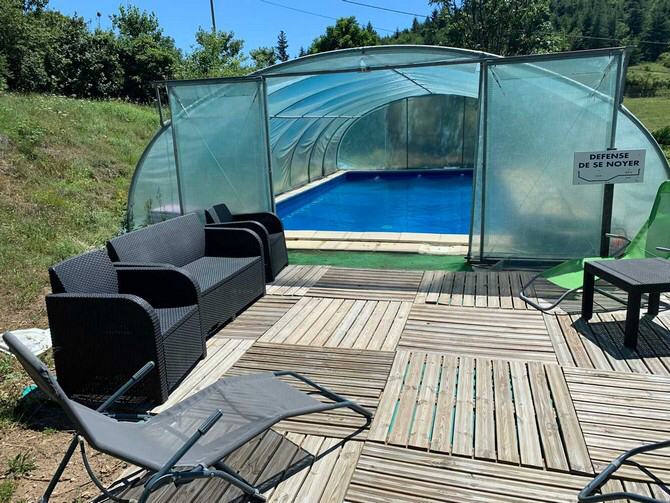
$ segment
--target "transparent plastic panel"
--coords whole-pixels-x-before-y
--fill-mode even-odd
[[[322,176],[320,170],[318,174],[310,173],[310,158],[316,141],[322,132],[334,119],[331,118],[315,119],[310,126],[304,132],[297,143],[294,149],[292,161],[292,170],[299,169],[301,173],[305,174],[308,182],[314,181]]]
[[[564,259],[598,255],[600,243],[603,186],[572,186],[572,168],[574,151],[607,150],[610,140],[619,51],[608,54],[577,58],[568,56],[533,63],[511,62],[489,63],[487,80],[486,147],[483,200],[483,222],[484,258]]]
[[[477,99],[450,95],[426,95],[406,99],[386,105],[356,120],[343,137],[338,156],[338,166],[342,169],[415,169],[419,168],[472,167],[474,160],[477,120]]]
[[[387,128],[388,106],[385,106],[358,119],[351,125],[341,141],[338,154],[337,164],[340,169],[362,169],[367,170],[388,169],[387,160],[387,146],[388,140]]]
[[[336,129],[333,132],[329,139],[323,155],[323,172],[324,176],[334,173],[338,170],[337,161],[337,154],[340,142],[348,127],[352,119],[350,119],[343,123]]]
[[[203,83],[172,84],[168,86],[170,106],[176,143],[177,163],[181,184],[184,212],[198,211],[221,202],[227,204],[233,213],[238,213],[270,210],[272,206],[269,183],[269,171],[267,153],[266,113],[261,79],[246,79],[242,80],[221,80]]]
[[[429,95],[423,97],[411,98],[407,100],[408,110],[407,133],[407,168],[433,168],[462,167],[463,161],[463,151],[465,98],[460,96],[446,95]]]
[[[314,145],[310,154],[309,166],[311,179],[315,180],[325,175],[324,166],[324,158],[327,147],[334,133],[343,127],[348,127],[345,125],[351,123],[351,119],[338,118],[333,120],[320,134]]]
[[[476,111],[476,129],[473,178],[473,189],[469,240],[468,259],[475,262],[481,261],[482,257],[481,248],[482,241],[481,228],[482,207],[483,199],[482,195],[483,179],[484,152],[481,147],[484,142],[484,121],[482,120],[485,103],[484,97],[478,100]]]
[[[646,149],[644,183],[626,184],[615,184],[611,233],[627,236],[630,240],[636,235],[648,217],[659,185],[670,177],[667,161],[655,142],[645,134],[643,127],[635,120],[631,118],[630,112],[624,109],[618,113],[616,144],[617,149]],[[616,247],[617,243],[613,242],[611,247]],[[668,246],[670,246],[670,236],[668,236]]]
[[[475,59],[482,57],[484,53],[464,49],[426,46],[415,46],[411,45],[399,46],[378,46],[366,48],[358,48],[334,51],[314,55],[294,60],[286,64],[277,65],[258,72],[256,74],[271,75],[279,75],[298,72],[314,72],[346,70],[357,70],[388,66],[418,64],[436,62]]]
[[[282,134],[276,141],[272,147],[272,159],[273,173],[275,169],[284,174],[288,173],[288,187],[295,188],[308,182],[309,178],[308,167],[306,163],[294,162],[294,156],[295,150],[306,131],[318,120],[314,119],[296,119],[292,123]]]
[[[476,157],[478,133],[478,123],[479,99],[464,97],[464,114],[463,123],[464,127],[463,148],[462,167],[467,168],[473,168],[476,161]]]
[[[142,227],[181,215],[180,211],[173,146],[172,131],[170,125],[160,129],[146,149],[136,168],[129,192],[128,211],[128,223],[130,229]]]

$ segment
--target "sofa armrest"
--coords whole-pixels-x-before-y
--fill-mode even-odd
[[[266,258],[264,253],[262,241],[258,235],[248,229],[230,228],[223,228],[205,227],[206,238],[205,255],[215,257],[261,257],[264,266]]]
[[[137,296],[125,294],[96,294],[62,293],[46,295],[46,302],[58,377],[65,390],[87,387],[94,382],[108,384],[110,389],[101,390],[101,394],[113,392],[126,378],[130,369],[135,369],[148,361],[154,361],[156,365],[144,384],[148,386],[158,382],[162,393],[153,395],[158,401],[167,398],[167,379],[163,339],[157,314],[146,301]]]
[[[269,232],[265,226],[259,222],[250,220],[239,220],[241,221],[236,221],[217,223],[206,224],[206,227],[211,228],[238,228],[247,229],[252,231],[258,235],[262,240],[267,241]]]
[[[234,215],[233,218],[234,221],[245,221],[250,220],[259,222],[267,229],[268,233],[273,234],[283,232],[283,225],[279,217],[275,213],[267,212],[259,212],[255,213],[249,213]]]
[[[186,270],[175,267],[120,267],[116,266],[120,293],[135,295],[145,300],[154,308],[166,308],[193,305],[199,304],[200,290],[197,282]]]

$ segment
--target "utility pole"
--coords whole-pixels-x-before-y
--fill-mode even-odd
[[[215,19],[214,4],[214,0],[210,0],[211,14],[212,19],[212,23],[213,33],[216,34],[216,24]]]

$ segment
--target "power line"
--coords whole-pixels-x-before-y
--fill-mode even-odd
[[[418,17],[423,18],[428,17],[427,15],[414,13],[378,6],[356,1],[352,0],[341,0],[344,2],[354,4],[361,6],[380,10],[397,13],[407,15],[414,17]]]
[[[593,36],[589,36],[570,33],[565,33],[565,35],[571,37],[587,39],[600,40],[617,42],[618,43],[622,41],[622,39],[618,38],[599,37]],[[657,45],[666,45],[670,44],[670,42],[664,42],[641,40],[637,40],[636,43],[652,44]]]
[[[308,11],[285,5],[277,3],[267,0],[260,0],[261,2],[283,8],[302,13],[323,18],[337,21],[339,19],[337,18],[320,14],[313,12]],[[373,25],[373,29],[390,33],[395,33],[395,30],[391,30],[382,28],[374,27]]]

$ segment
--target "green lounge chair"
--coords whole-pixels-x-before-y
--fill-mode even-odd
[[[649,217],[636,236],[631,241],[623,236],[612,234],[607,234],[607,238],[619,238],[626,241],[625,245],[606,258],[596,257],[570,260],[547,270],[535,276],[521,288],[519,296],[528,304],[544,312],[551,310],[560,304],[565,298],[583,287],[583,279],[584,261],[661,257],[667,259],[670,255],[670,228],[670,179],[660,185]],[[540,277],[566,290],[554,303],[548,306],[543,306],[531,299],[525,291]],[[599,293],[625,304],[623,300],[601,289],[596,289]]]

